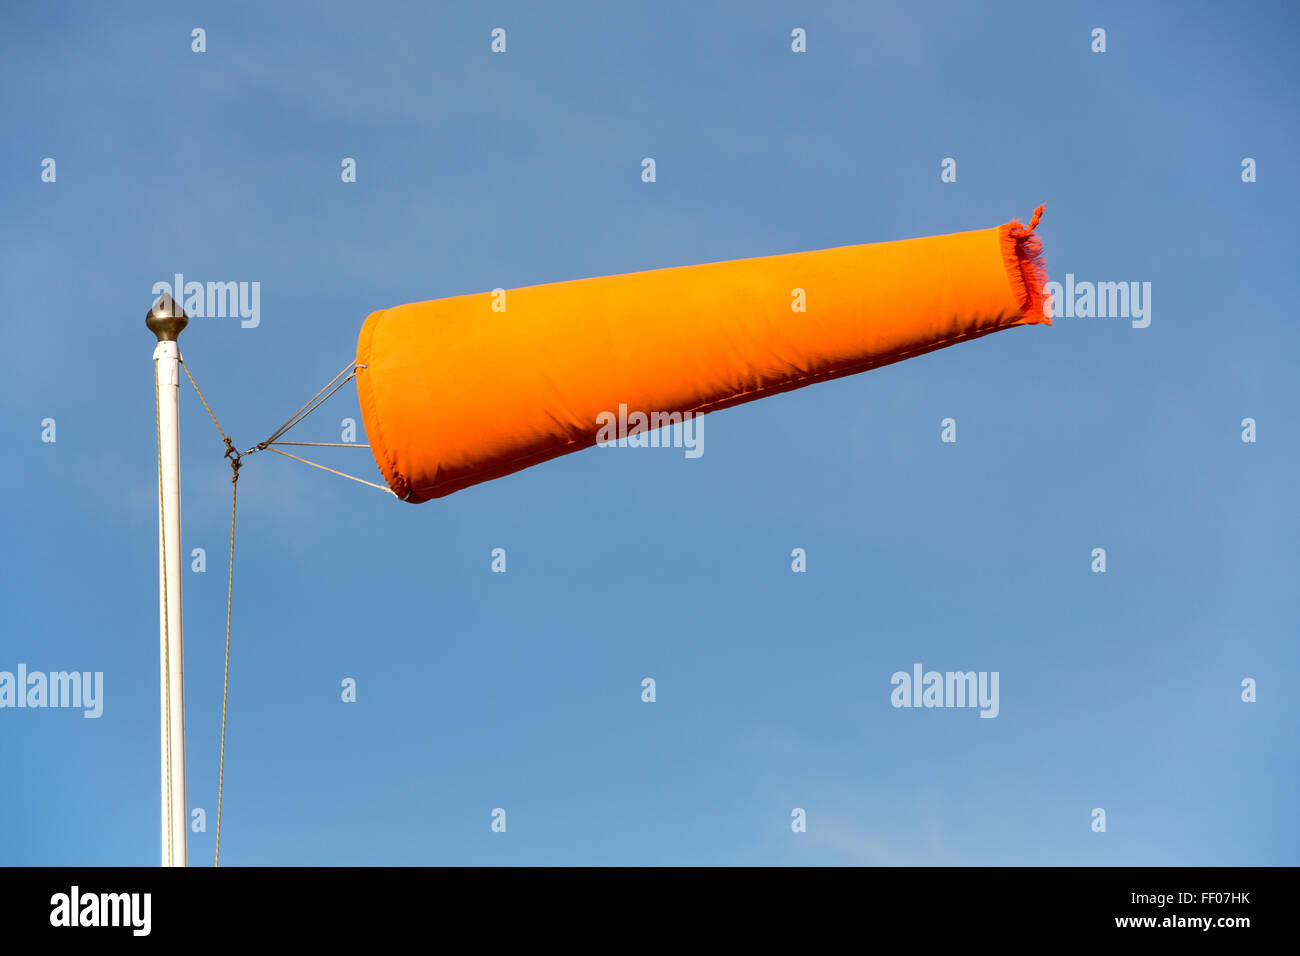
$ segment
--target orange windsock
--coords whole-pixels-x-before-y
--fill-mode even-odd
[[[360,331],[357,380],[364,425],[376,462],[395,495],[420,503],[597,444],[599,425],[622,406],[648,414],[703,413],[881,366],[1016,325],[1051,323],[1044,288],[1047,278],[1035,229],[1042,206],[1027,227],[1016,221],[984,230],[562,282],[402,305],[370,314]]]

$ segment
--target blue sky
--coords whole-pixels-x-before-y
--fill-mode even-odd
[[[823,3],[665,4],[54,4],[10,6],[0,16],[0,98],[7,134],[0,155],[0,270],[9,361],[0,382],[5,530],[0,669],[103,671],[105,713],[0,709],[0,864],[153,864],[158,860],[156,484],[150,335],[142,323],[153,283],[172,277],[261,282],[261,323],[196,318],[180,341],[190,369],[241,448],[262,439],[351,357],[366,314],[402,302],[602,274],[984,228],[1048,205],[1041,233],[1052,279],[1151,282],[1151,326],[1116,318],[1059,318],[709,416],[705,452],[588,450],[418,507],[272,455],[250,460],[241,478],[222,847],[224,864],[1297,864],[1297,443],[1294,292],[1297,19],[1292,5]],[[182,394],[184,547],[207,549],[207,573],[185,576],[189,805],[208,810],[208,831],[190,835],[192,862],[211,863],[220,714],[230,475],[215,431],[192,392]],[[891,674],[924,668],[999,672],[1001,713],[890,707]],[[296,430],[299,440],[338,441],[340,419],[360,416],[351,386]],[[377,477],[364,451],[339,451],[329,462]],[[507,53],[489,52],[492,28],[507,29]],[[357,159],[357,183],[340,182],[341,158]],[[507,549],[508,573],[489,572],[494,547]],[[807,30],[807,54],[790,52],[792,28]],[[958,420],[958,442],[939,441],[944,417]],[[792,548],[807,549],[808,572],[791,573]],[[658,182],[641,182],[642,157],[656,158]],[[957,159],[957,182],[940,182],[942,158]],[[1258,182],[1241,182],[1242,158],[1257,160]],[[357,680],[357,703],[340,702],[343,678]],[[1092,28],[1107,30],[1107,52],[1090,51]],[[192,28],[206,29],[207,52],[191,53]],[[1090,571],[1095,547],[1107,549],[1107,573]],[[641,702],[642,678],[656,679],[657,702]],[[791,832],[794,807],[807,810],[807,833]],[[1257,420],[1257,442],[1240,440],[1244,417]],[[507,832],[489,829],[495,807],[507,810]]]

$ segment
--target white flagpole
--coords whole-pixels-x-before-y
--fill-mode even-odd
[[[181,589],[182,567],[179,451],[179,335],[189,322],[182,308],[165,294],[146,315],[146,324],[156,335],[155,361],[160,494],[159,523],[161,780],[161,857],[163,866],[187,866],[187,812],[185,775],[184,686]]]

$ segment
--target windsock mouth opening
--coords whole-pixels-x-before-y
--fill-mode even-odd
[[[1026,324],[1052,324],[1053,305],[1047,289],[1048,275],[1040,238],[1034,231],[1041,220],[1044,206],[1040,205],[1035,209],[1028,227],[1015,219],[1001,227],[1002,250],[1009,280]]]
[[[380,415],[372,377],[369,373],[373,338],[385,310],[379,310],[370,314],[363,324],[358,342],[356,363],[358,367],[355,377],[359,403],[365,431],[375,462],[393,494],[401,500],[417,502],[427,500],[413,495],[405,478],[398,468]]]

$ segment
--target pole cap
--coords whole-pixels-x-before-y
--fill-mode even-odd
[[[158,341],[177,341],[179,334],[188,326],[188,318],[182,307],[168,293],[164,293],[146,315],[146,325],[156,336]]]

